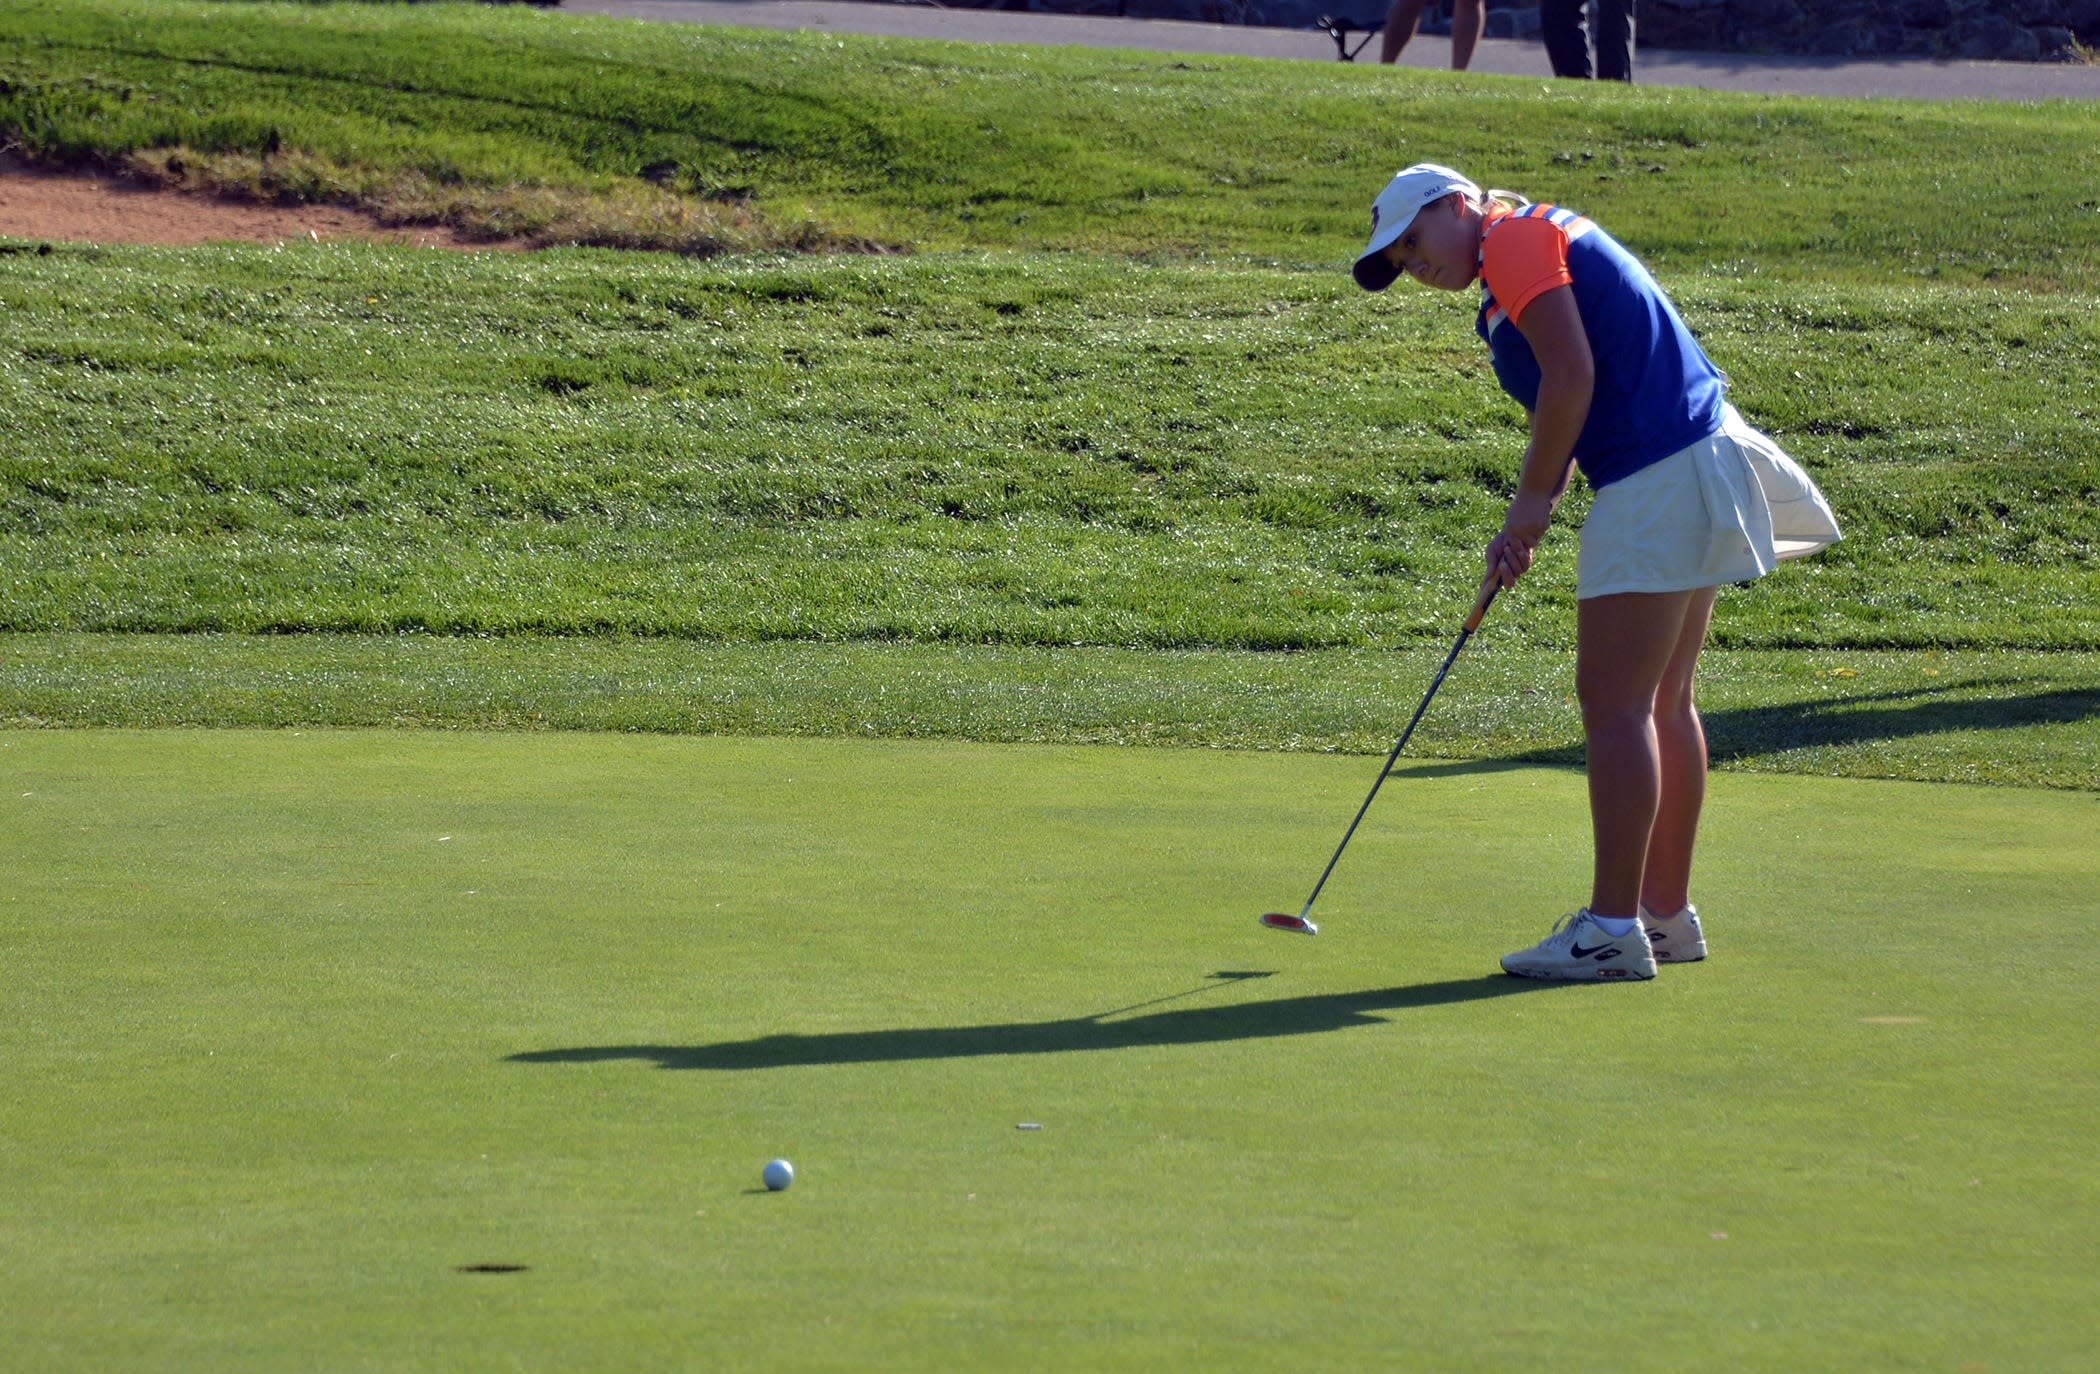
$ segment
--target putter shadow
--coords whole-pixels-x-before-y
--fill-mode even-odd
[[[1315,995],[1214,1007],[1163,1011],[1116,1021],[1092,1016],[1036,1022],[844,1032],[812,1035],[786,1034],[712,1044],[591,1046],[531,1051],[508,1056],[506,1063],[565,1064],[634,1060],[652,1061],[662,1069],[740,1071],[809,1066],[1104,1051],[1157,1046],[1194,1045],[1325,1033],[1384,1023],[1384,1013],[1503,997],[1559,986],[1498,975],[1349,993]]]

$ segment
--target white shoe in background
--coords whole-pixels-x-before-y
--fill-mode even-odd
[[[1639,910],[1640,923],[1650,943],[1654,959],[1658,963],[1691,962],[1707,958],[1707,947],[1703,937],[1703,932],[1695,907],[1688,905],[1674,915],[1663,917],[1655,915],[1642,905]]]

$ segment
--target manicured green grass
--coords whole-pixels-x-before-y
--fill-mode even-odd
[[[2094,1120],[2093,955],[2075,936],[2100,876],[2089,795],[1747,776],[1716,778],[1700,885],[1716,957],[1639,987],[1536,989],[1496,975],[1493,961],[1575,901],[1586,867],[1581,779],[1565,769],[1407,769],[1393,781],[1324,895],[1317,941],[1260,931],[1255,913],[1300,901],[1363,783],[1363,760],[1208,752],[510,734],[90,732],[0,734],[0,954],[8,969],[0,1124],[10,1204],[0,1211],[0,1365],[37,1371],[592,1368],[1764,1370],[1863,1368],[2085,1370],[2097,1345]],[[782,1154],[802,1171],[787,1194],[758,1193],[759,1166]]]
[[[1480,548],[1498,521],[1522,447],[1522,414],[1495,389],[1464,301],[1420,291],[1367,300],[1339,273],[1013,255],[693,262],[639,255],[455,256],[384,248],[85,249],[1,256],[0,626],[9,630],[526,633],[1280,649],[1440,640],[1470,600]],[[2071,299],[1926,287],[1779,290],[1693,277],[1677,293],[1747,410],[1819,475],[1848,528],[1847,542],[1739,599],[1717,635],[1733,647],[2100,649],[2100,463],[2090,439],[2100,411],[2100,316]],[[1571,643],[1576,496],[1511,622],[1536,644]]]
[[[610,245],[651,243],[700,251],[849,242],[1266,257],[1336,266],[1361,235],[1367,198],[1391,168],[1429,156],[1538,197],[1559,199],[1642,233],[1644,254],[1665,269],[1800,280],[1994,282],[2091,292],[2100,281],[2100,167],[2065,150],[2100,145],[2100,111],[2087,101],[2041,105],[1787,99],[1673,89],[1578,87],[1532,80],[1348,65],[958,44],[626,22],[477,6],[183,4],[170,0],[16,0],[0,12],[0,137],[45,163],[132,166],[179,183],[366,204],[393,215]]]

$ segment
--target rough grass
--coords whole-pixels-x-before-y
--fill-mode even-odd
[[[1446,646],[1282,654],[919,644],[714,643],[598,637],[13,634],[0,637],[0,727],[380,727],[924,739],[961,737],[984,742],[1180,746],[1272,751],[1384,753],[1426,689]],[[2100,656],[2079,653],[1708,650],[1702,662],[1701,704],[1716,769],[2100,790]],[[1448,677],[1410,744],[1411,758],[1575,765],[1583,759],[1571,653],[1525,646],[1522,597],[1502,600]],[[1723,621],[1747,599],[1730,596]]]
[[[600,254],[470,257],[372,249],[232,248],[0,254],[0,302],[11,324],[0,358],[0,626],[11,630],[517,633],[1259,649],[1367,646],[1446,636],[1510,489],[1523,418],[1493,387],[1462,301],[1415,292],[1366,300],[1340,274],[1011,255],[693,263]],[[1717,642],[1731,647],[2100,649],[2100,462],[2091,446],[2100,323],[2071,300],[1950,288],[1771,289],[1691,278],[1677,292],[1747,409],[1820,476],[1850,532],[1833,552],[1769,578],[1722,622]],[[1536,645],[1570,644],[1576,497],[1512,621]]]

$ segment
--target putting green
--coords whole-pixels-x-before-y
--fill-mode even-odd
[[[2090,1369],[2100,1348],[2095,954],[2100,796],[1749,775],[1715,777],[1698,892],[1717,957],[1639,986],[1540,988],[1500,977],[1493,962],[1581,899],[1588,856],[1578,773],[1421,763],[1391,781],[1322,898],[1318,940],[1262,931],[1261,909],[1298,906],[1376,769],[1376,759],[1211,752],[532,734],[100,732],[0,733],[0,1140],[9,1205],[0,1211],[0,1367],[29,1370],[544,1369],[1362,1369]],[[792,1190],[766,1195],[758,1170],[778,1154],[800,1170]]]

